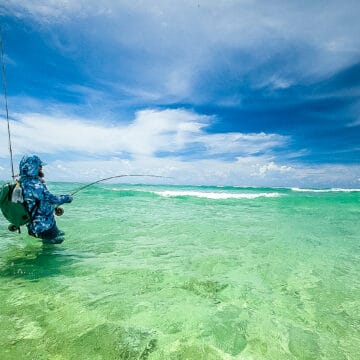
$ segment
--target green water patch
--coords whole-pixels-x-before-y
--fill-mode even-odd
[[[208,280],[190,279],[185,282],[182,286],[183,289],[190,291],[196,294],[197,295],[207,298],[217,298],[218,294],[228,286],[229,285],[225,284],[212,280]]]
[[[311,331],[295,327],[291,327],[289,331],[289,349],[292,354],[297,358],[305,360],[309,360],[321,358],[321,351],[320,351],[318,335]]]
[[[211,344],[225,353],[235,356],[241,353],[247,347],[247,334],[248,314],[237,307],[228,305],[215,313],[211,320],[206,323],[202,336],[206,338]]]
[[[163,360],[167,359],[172,360],[219,360],[224,359],[224,356],[216,349],[203,342],[195,340],[181,340],[173,343],[167,348],[160,350],[159,353],[155,354],[150,358],[153,360]]]
[[[91,359],[97,358],[102,359],[118,359],[131,360],[133,359],[146,360],[152,352],[156,350],[157,344],[156,335],[150,331],[140,329],[132,328],[125,329],[117,326],[106,324],[102,324],[91,329],[80,335],[68,345],[68,356],[71,357]]]

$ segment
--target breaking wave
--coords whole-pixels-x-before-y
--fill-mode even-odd
[[[292,191],[301,192],[313,192],[317,193],[332,192],[360,192],[360,189],[353,189],[339,188],[321,189],[315,189],[297,188],[291,188]]]
[[[254,199],[263,197],[266,198],[274,198],[285,195],[277,192],[242,193],[226,192],[218,192],[190,190],[154,190],[134,189],[130,189],[112,188],[111,190],[120,192],[124,195],[129,196],[138,196],[155,195],[163,197],[189,197],[204,198],[216,200],[237,199]]]
[[[165,190],[163,191],[154,191],[155,194],[165,197],[193,197],[213,199],[219,200],[226,199],[253,199],[257,198],[262,197],[272,198],[281,196],[282,194],[274,192],[272,193],[238,193],[216,192],[212,192],[190,191],[183,191]]]

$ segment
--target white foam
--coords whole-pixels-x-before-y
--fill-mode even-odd
[[[280,193],[259,193],[255,194],[249,193],[239,193],[217,192],[211,192],[189,191],[177,191],[167,190],[165,191],[156,191],[153,193],[166,197],[171,197],[186,196],[202,198],[215,199],[253,199],[261,197],[266,197],[270,198],[282,196]]]
[[[322,189],[311,189],[295,188],[291,188],[292,191],[303,192],[315,192],[319,193],[328,192],[359,192],[360,190],[360,189],[350,189],[340,188]]]

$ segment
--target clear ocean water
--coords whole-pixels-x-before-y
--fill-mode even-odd
[[[359,359],[360,347],[360,192],[337,189],[318,191],[298,189],[214,187],[199,187],[100,184],[88,188],[76,195],[72,204],[64,205],[65,214],[57,219],[58,226],[67,233],[65,242],[58,246],[42,246],[37,239],[27,236],[25,229],[21,235],[8,232],[5,218],[0,219],[0,359],[189,359],[193,360],[232,359]],[[48,185],[52,193],[66,193],[77,188],[79,184],[53,183]]]

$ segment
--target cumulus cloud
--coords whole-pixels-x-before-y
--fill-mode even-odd
[[[288,146],[289,138],[276,134],[254,133],[249,134],[235,133],[213,134],[205,132],[215,119],[213,117],[182,109],[170,109],[164,110],[148,109],[136,113],[133,121],[120,125],[107,125],[94,123],[82,118],[36,114],[16,114],[16,121],[11,121],[15,158],[19,159],[23,153],[38,153],[47,161],[46,171],[48,180],[67,181],[92,181],[100,178],[123,174],[150,174],[173,177],[166,180],[143,178],[135,181],[153,183],[204,184],[256,186],[272,185],[277,186],[356,186],[360,173],[360,166],[331,165],[319,165],[315,167],[298,164],[288,164],[276,156],[276,149]],[[6,122],[3,118],[0,122],[0,170],[3,179],[8,171],[8,154],[6,132]],[[180,156],[183,151],[198,151],[201,156],[189,158]],[[64,159],[69,153],[74,155],[69,159]],[[166,156],[158,153],[166,152]]]
[[[258,170],[259,175],[264,175],[268,172],[274,172],[274,171],[282,173],[288,172],[293,170],[293,168],[289,166],[285,166],[285,165],[280,166],[271,161],[270,163],[263,165],[259,166],[259,172]]]
[[[116,125],[91,122],[87,119],[65,116],[28,113],[15,115],[15,120],[11,122],[12,141],[15,158],[25,153],[38,153],[44,158],[62,158],[64,154],[72,154],[74,159],[88,156],[92,160],[51,161],[48,168],[56,180],[84,180],[110,176],[120,172],[131,173],[152,173],[169,176],[182,183],[206,183],[219,182],[224,184],[230,181],[235,184],[239,178],[249,183],[256,169],[261,172],[261,168],[269,159],[270,154],[278,147],[285,146],[289,138],[277,134],[253,133],[249,134],[235,133],[212,134],[207,132],[207,128],[216,120],[214,117],[183,109],[170,109],[164,110],[148,109],[137,112],[133,121]],[[1,143],[0,154],[4,164],[8,155],[6,122],[3,118],[0,124],[0,137]],[[283,169],[271,162],[271,170]],[[182,158],[184,152],[191,152],[193,156]]]
[[[125,154],[134,157],[141,155],[146,156],[154,156],[158,153],[166,153],[175,155],[179,152],[188,150],[197,151],[202,156],[222,155],[227,156],[255,154],[260,152],[269,151],[286,144],[287,138],[281,135],[260,133],[248,134],[237,133],[211,134],[207,133],[206,128],[215,120],[212,116],[203,115],[183,109],[172,109],[162,110],[148,109],[137,112],[133,121],[126,124],[95,123],[81,118],[62,116],[52,116],[41,114],[15,114],[16,121],[11,121],[14,153],[19,154],[26,152],[48,153],[73,152],[93,154],[99,156],[111,156]],[[1,121],[1,143],[6,144],[6,122]],[[4,145],[0,151],[0,155],[4,157],[8,152]]]

